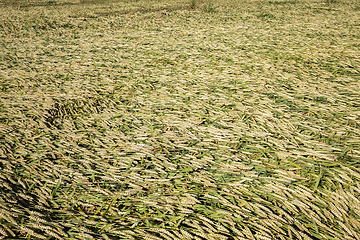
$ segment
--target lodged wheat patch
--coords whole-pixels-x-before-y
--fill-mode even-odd
[[[269,1],[265,0],[233,1],[95,1],[34,1],[2,1],[0,8],[0,238],[8,239],[360,239],[360,175],[359,166],[360,158],[359,3],[349,0],[327,1]]]

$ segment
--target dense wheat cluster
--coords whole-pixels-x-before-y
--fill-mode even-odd
[[[360,5],[357,1],[343,0],[332,1],[318,0],[178,1],[120,1],[33,0],[29,1],[1,1],[0,9],[0,238],[7,239],[217,239],[313,239],[360,239],[360,44]]]

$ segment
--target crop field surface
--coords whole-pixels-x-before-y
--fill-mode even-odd
[[[183,1],[167,0],[109,1],[55,0],[51,1],[33,0],[16,1],[4,0],[0,2],[0,239],[176,239],[219,240],[226,239],[285,240],[360,239],[360,2],[353,0],[195,0]]]

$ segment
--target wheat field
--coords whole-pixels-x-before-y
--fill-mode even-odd
[[[101,0],[28,0],[16,1],[2,0],[0,7],[0,239],[189,239],[205,240],[334,239],[360,239],[360,4],[354,0],[260,0],[222,1],[200,0],[179,1],[171,0]]]

